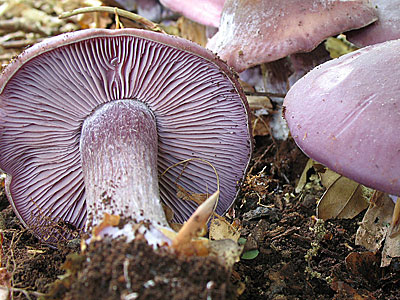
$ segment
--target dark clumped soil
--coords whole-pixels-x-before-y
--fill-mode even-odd
[[[299,194],[293,192],[307,159],[291,140],[284,142],[276,142],[267,137],[257,138],[254,160],[241,190],[239,199],[229,215],[231,219],[235,218],[245,242],[244,252],[257,251],[255,256],[241,260],[233,266],[233,270],[228,270],[214,258],[180,257],[165,249],[154,250],[141,239],[129,243],[119,240],[109,241],[105,240],[93,243],[82,253],[78,241],[60,244],[57,248],[46,246],[24,229],[8,205],[3,193],[0,203],[0,223],[2,230],[2,267],[6,268],[10,277],[10,286],[14,287],[13,299],[226,299],[394,299],[400,299],[398,288],[400,284],[399,260],[394,260],[389,267],[380,268],[380,253],[371,253],[354,244],[355,234],[364,213],[351,220],[319,220],[314,216],[317,201],[323,192],[322,188],[312,188]]]
[[[70,270],[81,269],[76,274],[72,274],[68,279],[58,283],[52,293],[52,299],[178,299],[231,299],[235,298],[236,288],[230,280],[230,272],[214,258],[190,257],[178,257],[166,249],[162,248],[156,251],[143,240],[137,239],[129,244],[122,240],[104,241],[92,243],[84,255],[70,256],[65,267]]]
[[[29,292],[39,295],[47,291],[56,278],[65,272],[60,267],[65,260],[67,254],[72,250],[65,246],[57,248],[49,247],[43,244],[28,231],[22,225],[10,207],[3,204],[8,203],[3,192],[1,196],[0,204],[3,208],[0,213],[1,267],[2,270],[7,270],[8,274],[6,282],[1,282],[1,285],[6,285],[7,281],[16,290],[12,294],[13,299],[30,299]],[[3,281],[1,277],[0,281]]]
[[[399,260],[394,260],[388,268],[380,268],[380,253],[373,254],[354,244],[355,235],[364,213],[351,220],[332,220],[324,221],[316,219],[316,203],[324,191],[320,188],[307,190],[295,196],[294,189],[306,162],[305,158],[292,141],[278,143],[270,141],[265,137],[258,140],[253,168],[249,171],[249,176],[258,176],[256,181],[265,183],[266,188],[260,191],[254,182],[249,181],[242,187],[243,193],[241,202],[237,203],[236,211],[242,222],[242,236],[247,237],[245,250],[258,249],[260,254],[252,260],[242,260],[235,265],[234,274],[246,283],[246,289],[238,299],[400,299],[398,289],[400,285]],[[267,213],[258,218],[248,220],[249,211],[253,211],[258,207],[264,207]]]

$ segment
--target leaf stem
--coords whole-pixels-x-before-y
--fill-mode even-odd
[[[147,19],[141,16],[131,12],[121,9],[113,7],[105,6],[100,6],[98,7],[91,7],[79,8],[69,12],[63,13],[58,18],[63,19],[80,14],[86,13],[97,12],[106,12],[112,14],[117,14],[121,17],[129,19],[144,25],[148,29],[152,31],[165,33],[159,26],[158,24],[154,23]]]

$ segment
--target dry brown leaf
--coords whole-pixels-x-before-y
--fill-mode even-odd
[[[208,256],[210,252],[210,242],[208,239],[200,237],[201,238],[196,238],[192,239],[186,243],[185,244],[181,244],[179,248],[171,247],[176,250],[181,254],[185,255],[186,256]],[[173,240],[177,237],[178,233],[176,231],[172,231],[166,228],[160,228],[161,232],[167,237],[171,240]]]
[[[81,29],[98,28],[106,28],[108,24],[110,24],[112,21],[108,13],[104,12],[97,12],[93,13],[88,13],[76,16],[77,20],[77,22],[81,27]]]
[[[220,240],[229,239],[235,241],[233,242],[237,242],[240,236],[240,233],[228,222],[223,217],[216,215],[216,218],[212,219],[211,222],[209,230],[209,238],[212,240]]]
[[[390,197],[386,194],[381,192],[376,191],[372,197],[370,205],[357,231],[355,243],[364,247],[370,251],[375,252],[379,250],[387,234],[390,224],[393,212],[394,204]]]
[[[245,93],[247,92],[248,93],[255,93],[256,91],[253,86],[248,83],[244,81],[239,78],[238,79],[238,80],[242,88]]]
[[[176,193],[177,198],[183,200],[188,201],[192,201],[200,205],[206,200],[208,199],[209,195],[207,194],[195,193],[188,191],[184,188],[181,185],[177,184],[177,195]]]
[[[392,239],[393,238],[400,234],[400,200],[398,196],[397,198],[392,216],[391,225],[389,231],[389,235]]]
[[[352,180],[338,174],[328,169],[324,174],[321,175],[321,182],[328,187],[318,204],[317,209],[317,214],[318,218],[326,220],[331,218],[350,219],[354,217],[368,207],[368,199],[364,193],[363,186]]]
[[[200,24],[190,20],[184,17],[180,17],[177,22],[177,26],[179,30],[179,35],[184,38],[194,42],[204,47],[206,46],[207,40],[206,30],[206,26]]]
[[[265,115],[269,114],[268,111],[272,111],[273,110],[273,106],[271,100],[266,96],[248,96],[246,97],[249,104],[250,109],[254,111],[261,110],[263,110]]]
[[[218,199],[219,195],[219,191],[217,191],[209,197],[205,202],[201,204],[187,221],[182,227],[176,236],[172,241],[172,248],[179,252],[186,252],[190,246],[193,239],[198,237],[202,235],[205,231],[203,230],[206,228],[208,220],[214,212]]]
[[[252,132],[253,136],[266,136],[271,134],[271,130],[269,124],[269,117],[265,115],[256,116],[253,114],[251,114],[250,117],[252,125]]]
[[[321,184],[327,189],[328,189],[341,177],[343,177],[341,175],[315,162],[314,167],[318,173],[319,176],[321,180]]]
[[[396,237],[390,237],[388,234],[385,241],[384,247],[382,251],[381,267],[385,267],[389,265],[391,262],[392,258],[399,257],[400,257],[400,235],[394,236]]]
[[[369,282],[376,282],[379,278],[379,265],[380,257],[374,253],[366,251],[368,252],[353,252],[348,255],[345,260],[347,270],[352,274],[357,277],[361,277],[365,279]]]
[[[168,222],[169,224],[170,222],[173,218],[174,217],[174,213],[172,209],[168,206],[164,204],[162,204],[163,210],[165,215]]]
[[[295,190],[298,194],[305,187],[309,178],[307,178],[309,170],[313,168],[318,175],[321,183],[326,189],[325,193],[320,200],[317,207],[317,212],[318,218],[326,220],[331,218],[350,219],[354,217],[368,207],[368,199],[372,193],[371,190],[333,171],[314,161],[309,159],[297,185]]]
[[[333,280],[331,284],[331,288],[337,293],[333,299],[337,299],[337,300],[341,299],[352,300],[372,300],[376,299],[372,294],[372,293],[366,290],[358,289],[357,290],[353,288],[348,284],[345,282],[337,280]]]
[[[399,229],[400,207],[400,201],[397,197],[397,201],[394,207],[391,222],[382,252],[381,267],[385,267],[389,265],[392,259],[396,257],[400,257],[400,238]]]
[[[240,256],[243,250],[243,245],[237,245],[239,244],[230,239],[222,239],[224,240],[220,240],[210,241],[210,255],[213,255],[217,257],[222,260],[227,268],[231,268],[232,267],[234,263],[238,262],[240,260]]]
[[[308,178],[306,177],[308,176],[307,174],[310,169],[313,168],[313,167],[315,163],[312,159],[308,159],[307,163],[301,175],[295,190],[296,193],[300,193],[303,189],[307,183]]]

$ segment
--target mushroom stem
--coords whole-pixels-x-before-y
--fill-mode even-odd
[[[146,105],[136,100],[119,100],[109,102],[98,108],[84,121],[80,141],[80,147],[83,175],[85,183],[88,215],[87,226],[95,225],[102,220],[104,213],[120,215],[126,217],[130,216],[139,220],[147,219],[160,225],[167,226],[167,221],[160,200],[157,170],[158,138],[155,117]]]

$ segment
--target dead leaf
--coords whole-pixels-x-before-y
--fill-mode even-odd
[[[103,12],[96,12],[92,13],[89,13],[83,14],[76,16],[77,22],[81,27],[81,29],[98,28],[107,28],[108,23],[109,24],[113,22],[112,21],[109,15],[109,13]]]
[[[169,224],[170,222],[173,218],[174,217],[174,213],[172,209],[168,206],[162,203],[163,210],[165,215],[168,222]]]
[[[208,256],[210,252],[210,242],[209,240],[204,238],[199,238],[201,239],[194,239],[189,242],[190,243],[183,244],[179,247],[179,251],[178,252],[187,256],[199,256],[201,257]],[[175,250],[177,250],[176,247]]]
[[[250,95],[246,97],[249,104],[250,109],[254,111],[256,115],[258,115],[262,113],[257,113],[257,111],[262,110],[263,114],[267,115],[273,110],[273,106],[271,101],[269,97],[265,96],[252,96]]]
[[[212,240],[217,240],[230,239],[234,241],[235,242],[237,242],[240,236],[240,233],[228,222],[223,217],[216,215],[216,218],[212,219],[211,222],[209,230],[209,238]]]
[[[345,282],[337,280],[334,280],[331,285],[331,288],[337,293],[333,299],[337,299],[337,300],[341,299],[354,300],[372,300],[376,299],[372,294],[372,293],[366,290],[358,289],[357,290],[353,288],[348,284]]]
[[[347,38],[343,35],[339,35],[338,37],[330,37],[326,40],[325,45],[326,50],[330,53],[331,58],[337,58],[345,54],[346,54],[359,49],[345,39]]]
[[[177,184],[177,195],[176,193],[177,198],[183,200],[188,201],[192,201],[200,205],[206,200],[208,199],[209,195],[207,194],[195,193],[188,191],[184,188],[181,185]]]
[[[377,255],[372,252],[353,252],[348,255],[345,260],[347,270],[354,276],[359,277],[366,279],[370,283],[376,282],[379,278],[379,263],[380,259],[378,255]]]
[[[307,174],[310,169],[312,169],[315,163],[312,159],[308,159],[307,163],[301,175],[295,190],[296,193],[300,193],[303,189],[307,183],[308,177],[308,175]]]
[[[355,243],[364,247],[368,250],[374,252],[378,251],[381,247],[382,243],[386,236],[389,228],[393,212],[394,204],[390,197],[386,194],[382,192],[376,191],[372,197],[371,202],[367,211],[357,231]]]
[[[180,17],[177,22],[177,26],[179,30],[179,35],[184,38],[192,41],[204,47],[205,47],[207,43],[206,26],[200,24],[190,20],[184,17]]]
[[[319,202],[317,208],[317,217],[325,220],[334,218],[345,219],[351,219],[368,207],[368,199],[364,191],[364,187],[358,183],[334,172],[328,169],[324,174],[321,174],[321,180],[322,184],[327,186],[327,189]]]
[[[222,239],[224,240],[220,240],[210,241],[210,255],[213,255],[217,257],[222,260],[227,268],[232,268],[233,264],[239,261],[240,260],[240,256],[243,250],[243,245],[238,245],[238,243],[230,239]]]
[[[205,232],[204,230],[209,219],[214,212],[218,199],[219,195],[219,191],[217,191],[209,197],[205,202],[201,204],[187,221],[182,227],[178,233],[172,241],[172,248],[179,252],[185,252],[189,250],[192,240],[200,236]]]
[[[389,229],[389,235],[392,239],[393,238],[400,234],[400,201],[398,196],[395,202],[395,205],[392,217],[391,224],[391,225]]]
[[[383,250],[382,249],[382,254],[381,267],[385,267],[389,265],[392,259],[396,257],[400,257],[400,238],[399,229],[400,207],[400,201],[398,197],[395,205],[393,211],[391,222],[386,238]]]
[[[201,238],[194,238],[184,244],[181,244],[179,248],[178,249],[173,247],[172,248],[176,250],[181,254],[185,255],[186,256],[208,256],[210,252],[210,242],[208,239],[200,237]],[[160,228],[160,231],[168,238],[173,241],[177,236],[179,232],[168,230],[170,229],[164,228]]]
[[[249,115],[251,120],[252,126],[252,132],[253,136],[266,136],[271,134],[271,130],[269,124],[269,116],[265,115],[261,115],[257,116],[253,113]]]
[[[314,168],[318,174],[321,180],[321,184],[327,189],[328,189],[341,177],[343,177],[341,175],[317,163],[315,163],[314,166]]]

